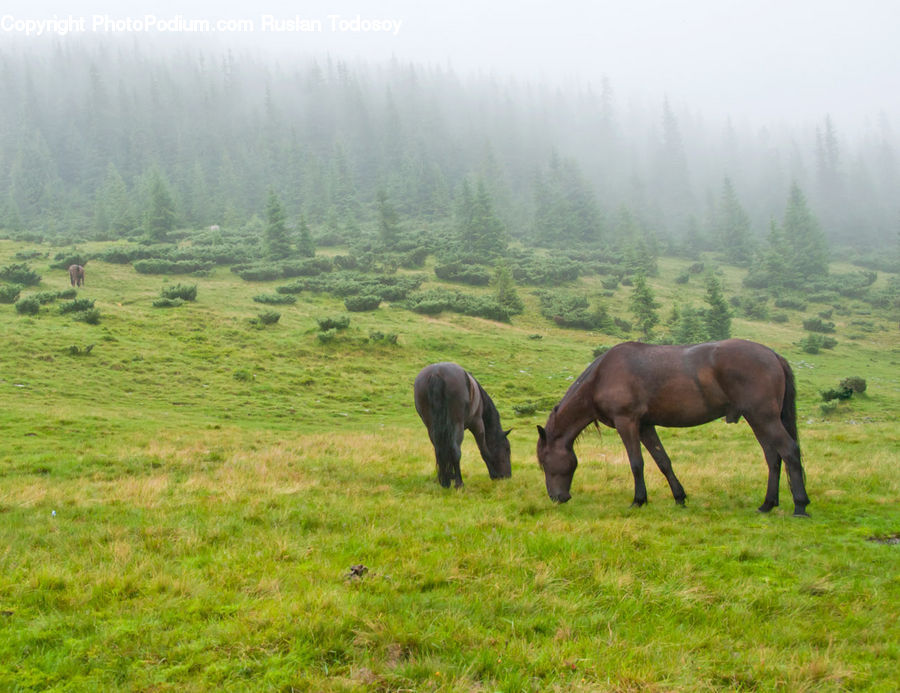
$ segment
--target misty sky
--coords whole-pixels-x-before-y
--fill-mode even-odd
[[[0,7],[0,15],[18,20],[73,16],[87,18],[87,36],[103,36],[89,27],[94,15],[141,20],[147,13],[163,19],[242,20],[253,22],[255,33],[176,33],[171,40],[243,47],[248,45],[279,52],[381,60],[391,58],[451,66],[459,72],[487,71],[533,81],[596,84],[606,75],[621,98],[638,98],[649,103],[668,97],[671,102],[714,117],[729,116],[742,122],[817,121],[829,113],[844,128],[885,111],[896,119],[900,113],[900,1],[896,0],[598,0],[594,2],[519,0],[440,0],[303,1],[265,0],[250,4],[223,0],[154,0],[148,3],[131,0],[64,0],[59,2],[7,0]],[[339,15],[342,19],[393,20],[401,22],[399,32],[360,32],[352,25],[334,29],[328,15]],[[323,32],[262,31],[262,15],[283,19],[320,20]],[[14,29],[0,32],[0,40],[39,44],[43,39],[26,39]],[[119,33],[142,40],[160,40],[157,31]]]

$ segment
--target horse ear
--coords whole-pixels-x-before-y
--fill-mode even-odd
[[[546,442],[546,433],[545,429],[541,426],[537,424],[537,428],[539,435],[539,439],[542,441]]]
[[[514,429],[510,428],[504,432],[504,437],[508,437],[511,432]]]

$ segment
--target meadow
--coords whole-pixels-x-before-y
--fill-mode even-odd
[[[619,341],[609,335],[562,329],[541,317],[531,290],[518,288],[527,310],[508,324],[447,313],[428,318],[390,304],[351,316],[350,326],[328,342],[318,338],[317,317],[345,314],[342,299],[303,292],[272,326],[250,322],[263,308],[252,299],[276,283],[243,281],[223,267],[199,278],[140,275],[130,266],[91,261],[79,295],[96,300],[100,323],[77,322],[50,303],[30,317],[0,305],[0,690],[617,691],[893,691],[900,687],[900,350],[896,321],[849,300],[835,315],[837,347],[814,355],[801,351],[802,319],[830,306],[812,304],[779,324],[734,319],[733,334],[765,343],[786,356],[794,368],[811,520],[793,519],[785,481],[781,506],[766,516],[755,512],[765,493],[766,466],[746,423],[659,431],[688,495],[687,508],[676,507],[662,476],[647,459],[648,506],[631,510],[632,477],[616,432],[585,432],[569,504],[551,504],[535,456],[536,428],[601,345]],[[431,445],[412,405],[412,380],[422,365],[439,360],[457,361],[472,372],[496,401],[505,427],[512,427],[513,478],[492,483],[469,435],[464,443],[461,491],[437,486]],[[700,300],[702,286],[675,283],[687,261],[664,259],[651,283],[664,312],[676,300]],[[819,392],[852,375],[867,379],[867,391],[825,409]],[[153,308],[162,288],[178,282],[198,285],[197,299],[174,308]],[[65,290],[69,275],[36,258],[43,283],[22,293]],[[0,265],[47,246],[0,240]],[[742,270],[725,267],[722,278],[728,292],[738,289]],[[625,313],[629,289],[620,287],[610,302]],[[397,336],[396,343],[371,337],[375,331]]]

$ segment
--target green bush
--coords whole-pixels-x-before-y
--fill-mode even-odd
[[[369,340],[373,342],[392,344],[392,345],[397,344],[398,336],[396,333],[383,333],[380,331],[371,331],[369,334]]]
[[[23,286],[18,284],[6,284],[0,287],[0,304],[14,304],[18,299]]]
[[[76,298],[78,291],[74,288],[70,288],[56,293],[56,298],[62,300],[70,300]]]
[[[178,307],[184,304],[184,300],[180,298],[167,298],[163,297],[157,299],[152,302],[152,306],[158,308],[163,308]]]
[[[24,315],[34,315],[38,313],[40,309],[40,303],[32,297],[28,297],[18,300],[15,304],[15,308],[18,313]]]
[[[253,300],[258,303],[273,305],[290,305],[295,304],[297,300],[296,296],[287,294],[261,294],[254,297]]]
[[[145,274],[156,274],[177,275],[190,274],[211,269],[214,267],[214,263],[210,262],[186,260],[180,260],[176,261],[160,258],[148,258],[134,261],[133,266],[138,273]]]
[[[832,322],[824,322],[821,318],[817,317],[803,321],[803,328],[811,332],[826,333],[831,333],[835,332],[835,324]]]
[[[324,332],[331,330],[339,330],[349,328],[350,321],[350,317],[344,314],[343,316],[318,318],[316,320],[320,330]]]
[[[331,328],[317,333],[317,338],[320,343],[328,343],[334,340],[337,334],[337,329]]]
[[[96,308],[92,308],[87,310],[77,312],[72,314],[73,319],[90,324],[99,324],[101,315],[99,309]]]
[[[380,305],[382,300],[380,296],[368,295],[363,295],[359,296],[353,296],[347,297],[344,301],[345,306],[348,311],[354,312],[375,311]]]
[[[61,304],[59,307],[59,313],[62,314],[83,312],[94,308],[94,299],[81,298]]]
[[[834,400],[847,400],[851,398],[853,394],[853,390],[849,388],[838,387],[819,392],[822,398],[822,399],[827,402]]]
[[[257,317],[257,323],[261,325],[269,325],[276,324],[282,315],[278,312],[269,310],[267,311],[260,312]]]
[[[860,394],[865,392],[867,388],[866,380],[860,377],[853,376],[842,379],[839,384],[840,388],[851,390],[854,393]]]
[[[179,283],[172,286],[163,287],[161,291],[161,297],[169,299],[181,299],[184,301],[195,301],[197,294],[197,285],[184,285]]]
[[[798,299],[787,297],[777,298],[774,302],[775,307],[785,309],[789,309],[801,311],[806,310],[807,304],[803,301]]]
[[[837,345],[837,341],[833,338],[825,336],[821,334],[810,333],[803,338],[800,342],[800,346],[805,353],[816,354],[822,349],[832,349]]]
[[[25,263],[14,263],[0,268],[0,280],[15,284],[19,284],[23,286],[37,286],[41,281],[42,277]]]
[[[489,284],[491,279],[492,273],[489,268],[479,265],[475,265],[458,262],[451,262],[443,265],[435,266],[434,271],[436,276],[442,280],[456,282],[476,286],[485,286]]]

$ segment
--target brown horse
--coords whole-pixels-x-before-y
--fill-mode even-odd
[[[794,514],[803,516],[808,503],[797,435],[794,376],[787,361],[768,347],[749,341],[732,339],[725,341],[683,346],[662,346],[631,342],[619,344],[594,361],[576,380],[550,414],[545,428],[538,426],[537,456],[544,471],[548,494],[554,502],[569,501],[571,481],[578,462],[572,447],[577,436],[590,424],[600,422],[617,430],[625,446],[634,478],[634,507],[648,502],[640,447],[642,442],[666,478],[677,503],[683,505],[686,496],[654,427],[692,427],[723,417],[731,424],[745,417],[763,450],[769,471],[766,498],[759,510],[765,512],[778,505],[781,464],[784,459],[794,503]]]
[[[73,287],[78,286],[84,286],[85,270],[83,265],[74,264],[69,266],[68,270],[70,278],[70,282]]]
[[[426,366],[416,377],[414,383],[414,399],[417,412],[426,426],[435,451],[439,483],[444,487],[449,487],[452,480],[457,488],[463,485],[460,468],[461,446],[465,429],[471,430],[492,479],[511,477],[510,448],[507,431],[502,430],[499,414],[492,400],[473,376],[456,363],[442,362]]]

